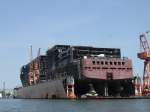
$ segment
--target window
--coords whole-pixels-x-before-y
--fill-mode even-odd
[[[112,65],[112,62],[110,62],[110,65]]]
[[[109,69],[107,67],[103,67],[102,69]]]
[[[93,69],[96,69],[96,67],[93,67]]]
[[[121,62],[118,62],[118,65],[121,65]]]
[[[101,61],[101,65],[105,64],[103,63],[105,62]]]
[[[108,62],[106,60],[105,65],[108,65]]]
[[[95,66],[95,61],[93,61],[92,62]]]
[[[118,62],[114,62],[114,65],[118,64],[116,63]]]
[[[88,67],[85,67],[85,69],[88,69]]]
[[[122,65],[125,65],[125,62],[122,62]]]
[[[100,62],[98,60],[97,62],[98,66]]]
[[[113,70],[117,68],[109,68]]]

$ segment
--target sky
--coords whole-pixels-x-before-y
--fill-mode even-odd
[[[114,48],[120,48],[122,52],[122,56],[130,58],[133,62],[134,74],[138,74],[142,76],[143,66],[143,62],[137,58],[137,51],[138,53],[140,48],[139,39],[139,35],[143,32],[150,30],[150,15],[149,13],[150,9],[150,0],[0,0],[0,51],[0,89],[4,81],[6,84],[6,88],[13,88],[21,85],[20,78],[20,67],[25,64],[29,62],[30,57],[29,50],[30,45],[34,46],[33,47],[33,53],[35,58],[37,56],[38,48],[41,48],[41,54],[45,54],[46,50],[56,44],[86,45],[86,46]],[[150,37],[148,37],[149,42],[150,41]]]

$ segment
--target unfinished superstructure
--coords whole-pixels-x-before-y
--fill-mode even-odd
[[[59,79],[62,84],[63,89],[58,89],[56,85],[52,87],[51,91],[41,94],[48,98],[57,97],[61,97],[61,91],[63,96],[63,97],[68,98],[94,97],[118,96],[131,96],[135,94],[134,91],[135,90],[134,85],[134,78],[133,74],[132,61],[127,58],[121,58],[121,54],[120,49],[112,48],[100,48],[85,46],[80,46],[60,45],[56,45],[48,50],[45,56],[40,56],[35,59],[26,65],[23,66],[21,70],[21,80],[24,87],[40,85],[40,83],[49,83],[55,81]],[[56,88],[57,93],[54,92],[55,88]]]

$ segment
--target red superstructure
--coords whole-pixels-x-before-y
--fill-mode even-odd
[[[82,73],[85,77],[89,78],[98,79],[106,80],[110,78],[113,80],[117,80],[124,79],[122,80],[133,78],[132,65],[132,63],[130,59],[111,58],[85,58],[87,59],[82,59],[81,63],[82,65]]]

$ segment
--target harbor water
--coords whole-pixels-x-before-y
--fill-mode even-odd
[[[132,99],[110,100],[40,100],[18,99],[0,99],[0,112],[149,112],[150,110],[150,99]]]

